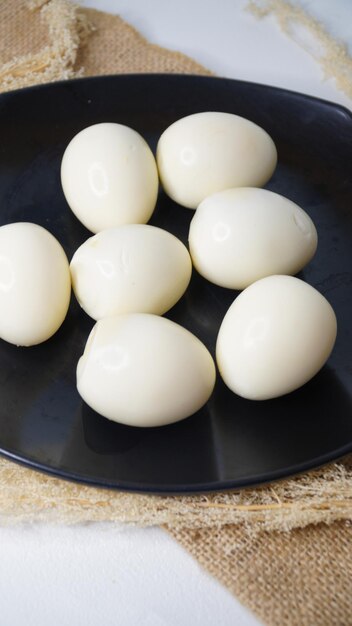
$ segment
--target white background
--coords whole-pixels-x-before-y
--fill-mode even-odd
[[[114,626],[255,626],[260,623],[229,594],[219,583],[208,576],[182,548],[160,529],[134,529],[117,527],[112,524],[94,524],[71,528],[35,525],[0,529],[0,622],[5,626]],[[137,28],[150,41],[186,53],[219,75],[281,86],[314,95],[343,104],[351,108],[351,103],[345,95],[337,91],[332,80],[323,82],[321,68],[307,53],[281,33],[273,17],[258,21],[244,10],[245,0],[143,0],[85,0],[82,5],[118,13]],[[352,6],[349,0],[306,0],[303,4],[327,24],[334,35],[348,39],[352,20]]]

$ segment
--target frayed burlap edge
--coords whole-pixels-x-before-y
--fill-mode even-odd
[[[50,522],[70,524],[89,522],[111,521],[144,526],[160,525],[177,528],[181,527],[196,528],[219,527],[231,524],[241,525],[250,533],[266,530],[288,530],[322,522],[331,523],[337,520],[352,519],[352,465],[351,460],[326,466],[312,472],[266,486],[234,492],[229,492],[182,496],[158,496],[130,493],[92,487],[58,479],[10,462],[0,458],[0,524],[11,524],[27,522]]]
[[[83,45],[92,30],[92,26],[85,15],[77,6],[66,0],[52,0],[48,2],[37,0],[28,3],[28,10],[39,11],[38,19],[45,22],[47,29],[47,40],[43,42],[43,47],[35,54],[29,53],[15,58],[0,67],[0,91],[4,91],[52,81],[76,77],[82,74],[82,70],[74,69],[78,47]],[[14,17],[17,9],[14,5]],[[24,8],[19,5],[18,10]]]
[[[253,15],[260,19],[270,15],[275,17],[282,31],[307,52],[319,63],[323,71],[324,79],[334,78],[337,88],[344,92],[352,100],[352,59],[349,54],[347,45],[341,41],[336,41],[321,23],[308,14],[300,7],[284,0],[249,0],[247,8]]]

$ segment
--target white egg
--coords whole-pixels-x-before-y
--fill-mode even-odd
[[[243,289],[258,279],[274,274],[294,274],[301,270],[314,256],[317,246],[317,233],[313,222],[304,210],[283,196],[264,189],[252,188],[237,188],[220,192],[203,200],[197,209],[191,223],[189,234],[189,244],[193,263],[198,272],[209,281],[221,286],[234,289]]]
[[[279,275],[264,278],[254,283],[241,293],[230,307],[223,320],[217,339],[216,355],[219,371],[226,385],[234,392],[242,397],[254,400],[265,400],[286,394],[300,387],[312,378],[322,367],[332,351],[336,337],[336,317],[330,304],[317,290],[305,282],[294,277]]]
[[[248,120],[233,114],[217,112],[204,112],[194,114],[178,120],[166,129],[160,138],[157,148],[157,162],[161,181],[166,194],[182,206],[195,209],[203,199],[212,194],[225,189],[236,187],[264,185],[271,176],[277,164],[277,153],[274,143],[265,130]]]
[[[32,223],[18,222],[0,227],[0,337],[8,342],[21,346],[29,346],[41,343],[49,338],[58,330],[65,318],[69,306],[71,291],[71,284],[68,260],[62,247],[52,234],[40,226]]]
[[[95,233],[108,228],[130,223],[146,223],[154,211],[158,190],[158,174],[154,157],[146,141],[134,130],[126,126],[114,123],[101,123],[86,128],[77,134],[68,145],[63,157],[61,167],[61,178],[63,190],[68,204],[78,219],[91,231]]]
[[[82,308],[93,318],[97,320],[112,315],[136,312],[152,313],[161,315],[171,308],[182,296],[190,282],[192,267],[190,256],[187,249],[180,240],[170,233],[162,229],[148,225],[134,224],[103,231],[85,241],[74,255],[70,265],[74,292]]]
[[[148,314],[129,314],[106,318],[97,322],[88,339],[83,356],[79,361],[77,369],[77,388],[84,401],[92,408],[108,419],[128,425],[146,427],[159,426],[175,422],[185,418],[196,412],[206,403],[212,392],[215,382],[215,367],[212,357],[201,341],[183,327],[165,318]]]

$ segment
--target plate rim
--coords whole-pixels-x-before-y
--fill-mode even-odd
[[[171,495],[190,496],[205,493],[211,493],[249,489],[255,489],[278,481],[297,477],[309,471],[317,470],[352,453],[352,441],[335,450],[333,454],[327,453],[290,467],[255,476],[248,479],[224,480],[215,482],[197,483],[197,487],[187,484],[170,484],[166,490],[157,485],[145,483],[141,485],[136,482],[128,481],[123,481],[123,484],[100,477],[94,478],[73,472],[52,468],[27,457],[23,458],[17,453],[0,449],[0,456],[15,463],[46,475],[83,485],[117,491],[163,496]]]
[[[302,92],[274,85],[253,81],[249,81],[222,76],[212,76],[188,73],[183,74],[179,73],[151,73],[134,73],[85,76],[32,85],[0,93],[0,100],[6,97],[34,91],[88,82],[96,82],[110,80],[126,80],[142,78],[155,78],[160,79],[167,78],[175,81],[185,79],[194,79],[206,82],[226,81],[237,85],[254,87],[299,98],[305,100],[313,101],[322,105],[338,110],[346,116],[352,123],[352,111],[345,105],[309,94]]]

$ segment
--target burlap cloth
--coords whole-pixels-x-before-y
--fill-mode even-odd
[[[352,462],[348,459],[304,475],[261,488],[229,493],[183,497],[157,497],[102,490],[67,482],[21,467],[3,459],[0,463],[0,522],[4,524],[40,521],[70,523],[94,521],[122,522],[143,525],[162,524],[207,570],[224,584],[266,624],[278,626],[346,626],[352,623],[352,551],[350,545],[352,534]],[[95,11],[79,9],[65,0],[35,1],[11,0],[0,3],[0,91],[32,84],[81,75],[140,72],[164,72],[210,74],[208,70],[178,52],[172,52],[150,44],[120,18]],[[350,57],[343,65],[344,47],[338,44],[341,75],[346,78],[351,62]],[[274,7],[290,10],[282,0],[270,3]]]

